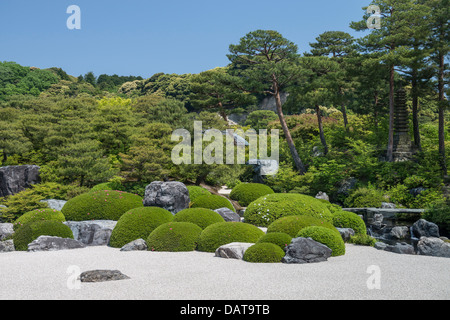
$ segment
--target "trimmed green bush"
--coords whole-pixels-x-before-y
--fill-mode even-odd
[[[341,210],[333,213],[333,226],[340,228],[352,228],[355,232],[357,234],[363,235],[367,234],[367,228],[365,223],[361,217],[354,213],[347,211]]]
[[[263,184],[257,183],[242,183],[235,186],[232,190],[230,194],[230,198],[237,201],[241,206],[246,207],[253,201],[265,195],[275,193],[269,186]]]
[[[332,221],[332,214],[324,203],[313,197],[301,194],[289,193],[276,193],[263,196],[252,202],[247,208],[244,214],[245,222],[260,226],[266,227],[279,218],[292,215],[305,215],[319,218],[331,223]]]
[[[216,212],[210,209],[200,208],[189,208],[180,211],[175,215],[173,221],[178,222],[190,222],[195,224],[199,226],[203,230],[208,226],[215,223],[221,222],[225,222],[222,216]]]
[[[200,196],[205,195],[211,195],[211,193],[206,189],[202,187],[198,186],[186,186],[189,192],[190,200],[190,202],[194,202],[194,200]]]
[[[161,225],[151,232],[147,239],[148,250],[153,251],[168,251],[172,252],[187,251],[192,251],[196,249],[202,229],[198,226],[192,223],[186,222],[170,222]]]
[[[121,191],[104,190],[100,191],[96,191],[80,195],[68,201],[61,210],[67,221],[101,220],[113,220],[117,221],[126,211],[139,207],[143,207],[142,198],[137,195]]]
[[[27,251],[29,242],[30,243],[42,235],[59,237],[64,238],[69,238],[73,239],[73,234],[70,228],[61,222],[52,220],[46,220],[42,221],[37,221],[28,223],[22,226],[14,233],[13,238],[14,245],[16,251]]]
[[[300,230],[296,237],[312,238],[312,239],[325,245],[332,250],[332,256],[339,256],[345,254],[345,244],[340,234],[337,232],[327,228],[318,226],[310,226]]]
[[[277,245],[272,243],[258,243],[248,248],[245,252],[243,258],[244,261],[255,263],[279,263],[285,255],[284,250]]]
[[[37,221],[48,220],[52,220],[61,222],[65,222],[65,218],[61,211],[56,210],[48,208],[49,209],[37,209],[26,213],[21,216],[14,222],[13,227],[15,231],[20,227],[28,223]]]
[[[355,236],[351,236],[349,240],[348,239],[348,243],[355,244],[355,245],[370,246],[374,247],[376,242],[378,241],[378,240],[366,234],[355,234]]]
[[[281,232],[271,232],[273,233],[268,233],[262,236],[257,242],[258,243],[270,243],[274,244],[278,246],[282,249],[284,250],[291,242],[292,238],[289,234]]]
[[[200,251],[211,252],[215,252],[216,249],[222,245],[234,242],[241,242],[256,243],[265,233],[254,225],[240,222],[224,222],[213,224],[204,229],[200,236],[199,244],[197,249]]]
[[[282,232],[287,234],[291,236],[291,237],[295,237],[301,229],[310,226],[322,226],[328,228],[337,232],[337,230],[332,224],[328,222],[323,219],[316,218],[311,216],[306,216],[296,215],[294,216],[288,216],[277,219],[268,226],[267,233],[278,232]]]
[[[109,245],[112,247],[120,248],[126,244],[137,239],[147,239],[151,232],[163,223],[167,223],[173,220],[173,216],[171,212],[162,208],[156,207],[138,207],[128,211],[121,216],[112,232]]]
[[[344,203],[346,207],[358,208],[362,208],[371,207],[380,208],[382,203],[384,200],[383,193],[379,190],[373,188],[361,187],[352,192],[345,200]]]
[[[235,208],[234,207],[230,201],[226,198],[218,195],[203,195],[205,196],[201,196],[197,197],[195,201],[191,203],[191,208],[205,208],[213,210],[225,207],[230,209],[235,212],[236,212]]]

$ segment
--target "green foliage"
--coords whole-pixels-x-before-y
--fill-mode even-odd
[[[267,234],[280,232],[285,233],[292,237],[295,237],[299,231],[306,227],[313,226],[321,226],[332,230],[337,231],[335,227],[331,223],[321,219],[306,215],[293,215],[283,217],[276,220],[269,225],[267,229]]]
[[[355,234],[353,237],[352,235],[348,241],[348,243],[349,243],[357,245],[369,246],[373,247],[378,240],[366,234]]]
[[[264,242],[265,243],[257,243],[247,249],[244,254],[243,260],[247,262],[258,263],[279,263],[286,253],[277,245],[272,243],[268,243]]]
[[[433,203],[428,206],[423,214],[423,218],[428,221],[432,222],[438,225],[440,230],[440,234],[450,234],[450,199],[448,198],[433,202]]]
[[[124,213],[134,208],[143,207],[142,198],[137,195],[120,191],[105,190],[101,191],[96,191],[80,195],[68,201],[62,209],[62,212],[68,221],[101,220],[113,220],[117,221]]]
[[[290,193],[291,194],[270,194],[259,198],[251,203],[247,208],[244,214],[244,218],[247,223],[249,223],[260,226],[267,226],[281,217],[293,215],[306,215],[322,219],[328,222],[332,222],[332,215],[331,213],[325,204],[310,196]]]
[[[236,200],[241,206],[246,207],[253,201],[265,195],[275,193],[269,186],[263,184],[257,183],[241,183],[234,187],[229,195],[232,200]]]
[[[187,251],[192,251],[196,249],[202,229],[198,226],[192,223],[186,222],[171,222],[160,225],[152,232],[147,239],[148,250],[153,251],[168,251],[172,252]]]
[[[14,222],[13,227],[15,231],[22,226],[28,223],[38,221],[47,220],[45,221],[52,220],[62,222],[66,221],[64,215],[60,211],[48,208],[49,209],[37,209],[26,213],[21,216]]]
[[[343,204],[347,207],[354,207],[358,208],[371,207],[380,208],[381,204],[384,200],[383,193],[377,189],[365,187],[361,187],[352,192],[345,200]]]
[[[341,210],[333,213],[333,225],[338,228],[350,228],[354,230],[356,235],[360,234],[361,235],[365,235],[367,232],[367,228],[363,219],[356,214],[348,211]]]
[[[17,251],[26,251],[28,248],[28,244],[30,243],[42,235],[59,237],[64,238],[69,238],[73,239],[73,234],[70,228],[61,222],[52,220],[46,220],[42,221],[37,221],[28,223],[17,229],[13,236],[14,246]]]
[[[120,248],[128,243],[138,239],[147,239],[151,232],[164,223],[172,222],[174,216],[168,211],[162,208],[156,207],[137,207],[125,212],[119,219],[111,234],[109,245],[116,248]]]
[[[225,222],[222,216],[216,212],[212,210],[203,208],[189,208],[180,211],[176,213],[173,219],[176,222],[188,222],[193,223],[199,226],[203,230],[208,226],[215,223],[221,222]]]
[[[194,186],[190,185],[192,186],[187,186],[188,192],[189,190],[190,202],[194,202],[197,197],[204,195],[211,195],[211,193],[209,191],[202,187],[198,186]]]
[[[262,236],[257,242],[258,243],[270,243],[274,244],[278,246],[282,249],[284,250],[291,242],[292,238],[289,234],[282,232],[271,232]]]
[[[257,110],[252,112],[247,116],[245,124],[247,126],[249,126],[257,131],[261,129],[267,129],[269,123],[278,120],[278,117],[276,113],[270,110]]]
[[[204,195],[196,198],[194,202],[192,202],[191,207],[192,208],[205,208],[214,210],[217,209],[226,207],[235,212],[236,212],[235,208],[234,207],[228,199],[222,196],[218,195]]]
[[[197,249],[200,251],[213,252],[220,246],[233,242],[241,242],[256,243],[264,234],[264,232],[258,228],[250,224],[239,222],[222,222],[213,224],[204,229],[201,234]]]
[[[312,238],[312,239],[325,245],[332,250],[332,256],[339,256],[345,254],[345,244],[340,234],[337,232],[327,228],[319,226],[310,226],[300,230],[296,237]]]

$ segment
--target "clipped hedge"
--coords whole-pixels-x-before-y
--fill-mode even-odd
[[[173,221],[178,222],[190,222],[195,224],[199,226],[203,230],[208,226],[215,223],[221,222],[225,222],[222,216],[216,212],[210,209],[200,208],[189,208],[180,211],[174,215]]]
[[[224,222],[213,224],[204,229],[200,236],[197,250],[201,251],[210,252],[215,252],[216,249],[222,245],[234,242],[239,242],[256,243],[265,233],[254,225],[240,222]]]
[[[339,256],[345,254],[345,244],[342,238],[339,233],[332,230],[328,228],[317,226],[310,226],[300,230],[296,237],[312,238],[312,239],[325,245],[332,250],[332,256]]]
[[[206,189],[202,187],[198,186],[186,186],[189,192],[190,202],[194,202],[194,200],[200,196],[207,195],[211,195],[211,193]]]
[[[128,211],[121,216],[111,234],[109,246],[118,248],[122,247],[126,244],[137,239],[146,239],[152,231],[162,224],[167,223],[173,220],[173,216],[171,212],[162,208],[156,207],[138,207]]]
[[[269,225],[267,229],[267,233],[278,232],[282,232],[287,234],[291,236],[291,237],[295,237],[300,230],[306,227],[311,226],[322,226],[333,230],[337,232],[337,230],[332,224],[328,222],[323,219],[316,218],[311,216],[299,215],[293,216],[286,216],[278,219],[273,222]]]
[[[281,232],[271,232],[273,233],[268,233],[262,236],[257,242],[258,243],[270,243],[274,244],[278,246],[282,249],[284,250],[291,242],[292,238],[289,234]]]
[[[143,199],[137,195],[121,191],[104,190],[100,191],[96,191],[80,195],[68,201],[61,210],[67,221],[101,220],[113,220],[117,221],[124,213],[131,209],[139,207],[143,207]]]
[[[64,238],[69,238],[73,239],[73,234],[70,228],[61,222],[52,220],[46,220],[42,221],[37,221],[28,223],[22,226],[14,233],[13,238],[14,245],[16,251],[27,251],[29,242],[30,243],[42,235],[59,237]]]
[[[191,208],[205,208],[213,210],[225,207],[228,208],[233,211],[236,212],[235,208],[234,207],[230,201],[226,198],[218,195],[203,195],[205,196],[201,196],[197,197],[195,201],[191,203]]]
[[[272,243],[257,243],[249,248],[244,252],[243,260],[247,262],[258,263],[279,263],[285,255],[284,250],[277,245]]]
[[[319,218],[331,223],[332,221],[332,215],[326,204],[313,197],[301,194],[289,193],[275,193],[263,196],[252,202],[247,208],[244,214],[244,218],[245,222],[260,226],[266,227],[279,218],[292,215],[305,215]]]
[[[37,209],[26,213],[21,216],[13,223],[13,228],[15,232],[19,227],[20,227],[28,223],[37,221],[48,220],[52,220],[60,222],[66,221],[64,216],[61,211],[56,210],[48,208],[49,209]]]
[[[198,226],[192,223],[186,222],[170,222],[161,225],[151,232],[147,239],[148,250],[153,251],[167,251],[171,252],[188,251],[192,251],[196,249],[202,229]]]
[[[246,207],[253,201],[265,195],[269,194],[273,194],[275,192],[268,186],[263,184],[257,183],[240,183],[231,190],[230,194],[230,198],[237,201],[241,206]]]
[[[361,217],[354,213],[347,211],[341,210],[333,213],[333,226],[340,228],[350,228],[354,230],[356,235],[367,235],[367,228],[365,223]]]

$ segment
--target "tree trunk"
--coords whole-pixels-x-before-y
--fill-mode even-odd
[[[446,102],[444,94],[444,56],[440,51],[439,56],[439,69],[438,80],[439,102],[439,134],[438,132],[439,138],[439,152],[441,164],[443,175],[447,175],[447,171],[445,149],[445,142],[444,113],[446,105]]]
[[[274,96],[276,103],[277,113],[287,142],[292,156],[297,169],[301,175],[305,174],[306,170],[297,151],[291,135],[283,114],[281,100],[277,82],[276,83],[275,75],[273,75],[274,80],[273,82]]]
[[[390,69],[389,91],[389,136],[388,140],[387,157],[387,161],[392,162],[393,162],[393,158],[394,136],[394,73],[394,66],[395,65],[391,64]]]
[[[414,143],[414,145],[419,149],[417,150],[421,150],[421,146],[420,135],[418,117],[418,98],[417,77],[417,70],[413,68],[412,77],[412,112]]]
[[[227,114],[224,108],[223,109],[223,105],[222,102],[219,102],[219,111],[220,109],[219,113],[226,122],[228,123],[228,119]]]
[[[378,91],[375,91],[374,94],[374,123],[376,131],[378,131],[378,111],[379,113],[378,107],[379,99],[378,95]]]
[[[340,93],[342,97],[341,107],[342,115],[343,113],[344,126],[348,132],[348,119],[346,109],[344,98],[344,94],[345,95],[341,87],[340,89]]]
[[[328,152],[328,147],[326,142],[324,133],[323,129],[321,113],[320,109],[318,105],[315,106],[318,121],[319,131],[320,138],[321,142],[324,147],[324,154],[326,155]]]

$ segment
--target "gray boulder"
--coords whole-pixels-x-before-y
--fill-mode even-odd
[[[184,184],[180,182],[176,181],[162,182],[164,181],[154,181],[147,186],[145,190],[144,200],[143,202],[144,206],[154,206],[163,208],[169,211],[173,214],[175,214],[180,211],[189,207],[190,199],[188,190]]]
[[[90,270],[92,271],[87,271],[80,274],[79,278],[81,282],[95,282],[114,281],[119,280],[130,279],[130,278],[122,273],[118,270]]]
[[[253,243],[232,242],[234,243],[225,244],[216,249],[215,254],[216,257],[219,257],[233,259],[243,259],[244,254],[247,249],[253,245],[255,244]]]
[[[86,245],[95,246],[108,245],[112,231],[117,223],[117,221],[109,220],[94,220],[90,221],[67,221],[63,223],[70,227],[74,235],[74,239],[79,241]]]
[[[68,201],[63,200],[49,199],[45,199],[47,200],[42,200],[39,202],[45,202],[49,208],[56,210],[61,211],[63,207],[67,202]]]
[[[293,239],[286,249],[286,254],[281,261],[284,263],[297,263],[301,264],[306,263],[313,263],[325,261],[331,256],[332,250],[328,247],[310,238],[297,237]]]
[[[3,252],[10,252],[15,251],[15,249],[14,245],[13,240],[7,240],[5,241],[0,241],[0,253]]]
[[[384,250],[385,251],[401,254],[415,254],[415,251],[413,246],[403,242],[401,243],[397,243],[394,245],[387,245]]]
[[[56,237],[50,236],[40,236],[36,239],[28,244],[28,252],[45,251],[53,251],[60,250],[75,249],[84,248],[87,246],[82,243],[78,241],[73,239]]]
[[[1,241],[9,237],[14,234],[13,225],[12,223],[0,223],[0,241]]]
[[[439,257],[450,257],[450,243],[444,241],[439,238],[431,237],[421,237],[417,245],[418,253],[419,255],[423,255]]]
[[[355,231],[351,228],[336,228],[339,232],[341,235],[341,236],[345,242],[349,240],[351,237],[355,235]]]
[[[4,197],[6,196],[13,195],[40,182],[39,171],[40,167],[35,165],[22,165],[20,166],[12,166],[0,167],[0,197]]]
[[[237,222],[241,221],[240,218],[239,214],[238,214],[230,209],[228,208],[221,208],[213,210],[222,216],[226,222]]]
[[[384,209],[395,209],[396,207],[397,206],[393,203],[386,202],[382,202],[381,204],[381,208]]]
[[[325,192],[319,191],[315,197],[317,199],[322,199],[328,201],[329,201],[329,197]]]
[[[392,228],[389,234],[392,238],[397,239],[406,239],[409,235],[409,228],[405,226],[397,226]]]
[[[145,240],[141,239],[137,239],[123,246],[120,250],[121,251],[144,251],[148,248]]]
[[[420,219],[414,223],[412,227],[413,233],[414,236],[420,239],[422,237],[434,237],[439,238],[439,229],[437,225],[431,222],[429,222],[423,219]]]

